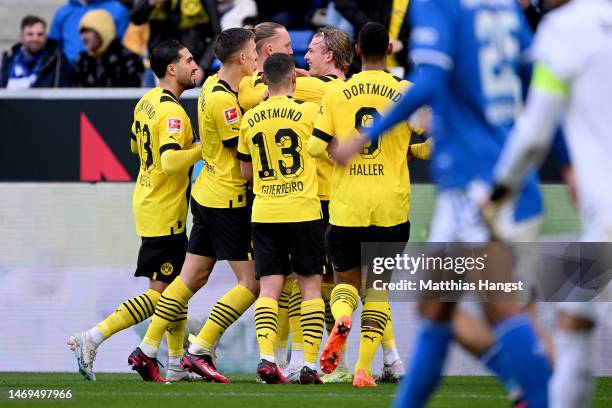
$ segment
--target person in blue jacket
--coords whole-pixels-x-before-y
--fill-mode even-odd
[[[67,4],[58,9],[54,16],[51,26],[49,37],[59,42],[64,53],[72,65],[79,54],[85,50],[80,37],[79,28],[79,24],[81,19],[88,11],[96,9],[103,9],[109,12],[113,18],[116,26],[116,34],[118,39],[122,39],[130,20],[128,9],[122,3],[117,0],[69,0]]]

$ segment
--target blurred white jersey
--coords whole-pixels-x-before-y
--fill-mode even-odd
[[[612,234],[612,59],[612,0],[572,0],[566,5],[548,14],[538,29],[533,50],[534,59],[545,64],[559,78],[568,84],[570,93],[567,104],[564,126],[571,158],[575,168],[585,241],[606,241]]]

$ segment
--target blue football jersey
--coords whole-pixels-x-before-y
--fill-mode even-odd
[[[460,188],[475,180],[492,182],[492,172],[508,135],[522,106],[523,95],[521,74],[526,62],[526,52],[532,42],[532,34],[516,0],[412,0],[410,8],[410,16],[413,29],[411,40],[411,55],[416,66],[426,64],[438,66],[448,72],[448,82],[435,97],[433,102],[435,150],[432,159],[432,175],[439,189]],[[537,175],[532,173],[517,203],[516,220],[524,219],[541,212],[542,205],[537,182]]]

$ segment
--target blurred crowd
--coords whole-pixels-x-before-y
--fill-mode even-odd
[[[22,18],[18,42],[2,54],[0,73],[0,87],[10,89],[61,87],[154,87],[156,79],[149,67],[148,54],[158,43],[170,38],[179,39],[192,53],[200,68],[199,83],[209,74],[215,71],[217,65],[211,47],[214,37],[222,30],[234,27],[251,28],[262,21],[272,21],[284,25],[289,31],[293,40],[307,44],[312,34],[318,27],[329,25],[344,29],[352,38],[369,20],[387,25],[394,50],[388,65],[404,75],[410,69],[407,49],[410,30],[407,17],[409,0],[293,0],[290,6],[279,0],[67,0],[66,4],[57,10],[50,25],[42,18],[30,15]],[[537,25],[542,13],[533,0],[517,0],[521,3],[533,29]],[[295,49],[297,63],[303,66],[298,45]]]

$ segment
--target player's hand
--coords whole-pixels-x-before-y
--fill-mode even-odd
[[[340,142],[334,144],[330,146],[329,150],[332,158],[338,163],[342,165],[346,165],[356,154],[363,151],[363,147],[367,142],[367,138],[360,134],[359,136]]]
[[[390,42],[392,45],[392,53],[395,54],[403,50],[404,46],[402,42],[398,40],[391,40]]]
[[[502,211],[506,206],[510,195],[507,189],[502,186],[495,186],[493,189],[489,187],[482,191],[482,195],[478,198],[479,193],[470,192],[470,195],[476,199],[480,210],[481,216],[491,233],[493,240],[502,241],[505,235],[502,230],[503,226],[500,220],[500,215]]]
[[[569,193],[574,205],[579,209],[579,205],[577,193],[577,188],[575,176],[572,165],[567,165],[562,168],[561,171],[562,178],[566,185],[568,189]]]
[[[295,68],[295,72],[297,77],[309,77],[311,76],[309,72],[310,71],[308,71],[304,69],[299,68]]]

